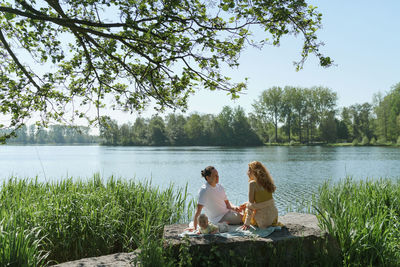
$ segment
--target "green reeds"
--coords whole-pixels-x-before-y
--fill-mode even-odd
[[[194,209],[186,207],[187,199],[187,190],[170,186],[162,190],[156,187],[152,187],[150,182],[137,183],[112,177],[105,182],[100,179],[99,174],[85,181],[75,181],[71,179],[49,183],[44,183],[33,180],[12,178],[2,184],[0,196],[0,266],[37,266],[89,257],[134,250],[150,237],[161,238],[164,225],[186,221],[192,216],[185,211]]]
[[[327,182],[320,188],[318,197],[314,199],[318,218],[323,228],[338,240],[342,253],[344,266],[400,266],[400,180],[394,181],[386,180],[382,179],[377,181],[356,181],[349,178],[337,184],[332,184]]]

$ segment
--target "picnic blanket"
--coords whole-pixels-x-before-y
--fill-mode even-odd
[[[261,237],[266,237],[273,233],[276,230],[281,230],[282,225],[278,226],[272,226],[265,228],[262,229],[257,227],[251,226],[248,230],[244,230],[240,229],[241,225],[229,225],[228,227],[228,231],[226,232],[220,232],[213,235],[216,235],[221,236],[227,238],[237,237],[240,236]],[[179,235],[180,237],[189,236],[200,236],[203,234],[200,234],[200,235],[195,232],[191,232],[191,231],[186,230],[180,234]],[[189,225],[190,228],[194,226],[192,221]]]

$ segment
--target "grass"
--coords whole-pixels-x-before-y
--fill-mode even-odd
[[[348,178],[345,180],[336,184],[325,183],[319,190],[318,198],[315,199],[315,208],[317,212],[317,216],[323,228],[338,240],[342,253],[344,266],[400,266],[400,179],[394,182],[389,180],[368,181],[356,181]]]
[[[153,186],[148,182],[137,183],[111,177],[107,181],[103,181],[98,174],[85,181],[75,181],[71,179],[50,183],[44,183],[34,180],[12,178],[4,182],[0,190],[0,266],[41,266],[83,258],[121,252],[132,251],[137,248],[141,249],[138,259],[142,266],[185,266],[200,265],[199,260],[207,265],[212,262],[218,265],[230,265],[241,264],[251,266],[253,261],[249,258],[238,259],[229,255],[218,255],[218,248],[206,255],[191,254],[188,247],[182,246],[177,259],[163,246],[162,233],[164,225],[189,221],[191,217],[190,211],[194,210],[193,201],[188,202],[186,188],[175,188],[171,185],[163,190]],[[305,203],[303,211],[315,212],[323,228],[336,238],[341,249],[343,266],[400,266],[400,180],[356,181],[348,178],[338,183],[325,183],[314,198],[312,206]]]
[[[178,190],[171,185],[163,190],[152,186],[149,182],[137,183],[111,177],[105,182],[100,179],[99,174],[85,181],[75,181],[71,179],[50,183],[44,183],[33,180],[12,178],[4,182],[0,191],[0,266],[41,266],[83,258],[121,252],[131,251],[143,245],[150,239],[161,239],[164,225],[187,221],[191,214],[187,214],[187,210],[193,210],[193,207],[186,207],[187,199],[187,193],[186,188]]]

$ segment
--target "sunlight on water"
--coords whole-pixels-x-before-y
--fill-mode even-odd
[[[347,175],[357,179],[395,178],[400,176],[400,149],[396,148],[372,147],[267,147],[245,148],[197,147],[113,147],[91,146],[0,146],[0,180],[7,179],[12,176],[22,178],[38,176],[38,180],[45,181],[59,180],[68,177],[85,179],[95,173],[100,173],[105,179],[112,175],[126,179],[134,179],[138,180],[151,179],[153,185],[164,187],[171,183],[181,187],[188,183],[188,189],[191,196],[196,197],[198,190],[205,180],[200,176],[200,170],[209,165],[215,166],[219,172],[220,182],[225,188],[229,199],[235,204],[239,204],[247,200],[248,178],[246,174],[247,165],[250,161],[257,160],[263,162],[270,171],[276,183],[277,187],[275,198],[280,214],[284,214],[288,208],[295,208],[302,205],[299,201],[308,200],[321,184],[328,179],[335,181],[342,179]]]

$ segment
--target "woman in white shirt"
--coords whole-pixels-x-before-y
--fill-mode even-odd
[[[208,217],[210,222],[214,224],[221,222],[225,222],[229,224],[242,224],[242,215],[238,211],[238,207],[232,206],[227,197],[224,188],[219,184],[219,177],[218,172],[213,166],[209,166],[202,170],[201,175],[205,178],[206,182],[200,189],[199,192],[197,207],[194,217],[194,229],[197,230],[198,220],[198,216],[200,215],[203,208],[205,213]]]

